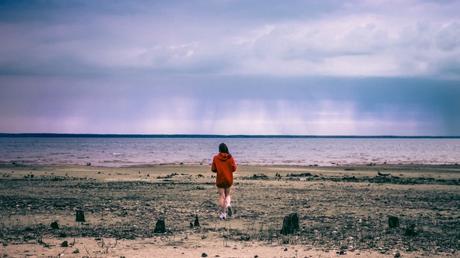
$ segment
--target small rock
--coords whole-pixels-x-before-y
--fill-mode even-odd
[[[394,254],[394,258],[398,258],[402,256],[401,255],[399,251],[396,251]]]
[[[88,162],[87,161],[86,166],[91,166],[92,165],[91,162]]]
[[[208,255],[207,254],[203,252],[201,255],[201,257],[208,257]]]
[[[346,253],[346,251],[345,250],[341,250],[336,253],[339,255],[345,255]]]
[[[284,250],[285,252],[289,250],[288,249],[287,246]]]
[[[63,247],[68,247],[68,241],[63,241],[60,246]]]

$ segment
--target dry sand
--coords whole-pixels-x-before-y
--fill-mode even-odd
[[[398,252],[402,257],[439,256],[459,256],[460,234],[460,166],[378,165],[334,167],[264,166],[241,166],[235,176],[233,203],[236,213],[230,220],[220,221],[217,215],[215,179],[207,166],[149,166],[122,168],[79,166],[21,166],[17,164],[0,166],[0,241],[0,256],[5,257],[44,256],[86,257],[203,257],[256,257],[392,257]],[[300,217],[300,229],[294,235],[280,235],[283,217],[295,211]],[[165,218],[167,232],[159,235],[153,232],[158,218]],[[79,224],[75,222],[75,211],[78,207],[84,210],[87,223]],[[389,229],[388,223],[388,215],[399,217],[400,227]],[[190,228],[196,214],[201,227]],[[59,229],[52,229],[50,223],[58,221]],[[410,232],[411,225],[415,226],[414,232]],[[67,240],[67,247],[60,246]]]

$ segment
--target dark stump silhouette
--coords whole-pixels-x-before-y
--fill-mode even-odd
[[[200,227],[199,219],[197,215],[195,215],[195,219],[193,225],[195,227]]]
[[[50,226],[52,229],[59,229],[59,225],[57,221],[55,221],[51,223]]]
[[[77,209],[76,212],[76,222],[85,222],[85,218],[84,211],[81,209]]]
[[[165,220],[163,218],[159,218],[161,219],[158,219],[155,226],[154,233],[165,233],[166,231]]]
[[[395,216],[388,216],[388,224],[389,228],[394,228],[399,227],[399,218]]]
[[[283,226],[281,232],[282,235],[292,234],[299,230],[299,218],[297,213],[292,213],[284,217],[283,222]]]
[[[405,236],[413,236],[417,235],[416,228],[415,224],[411,224],[407,226],[404,233]]]

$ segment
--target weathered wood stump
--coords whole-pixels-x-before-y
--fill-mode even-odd
[[[57,221],[55,221],[51,223],[50,226],[52,229],[59,229],[59,225]]]
[[[297,213],[292,213],[284,217],[283,222],[283,226],[281,230],[281,234],[286,235],[295,233],[300,228],[299,225],[299,218]]]
[[[193,224],[195,228],[196,227],[200,227],[199,219],[197,215],[195,215],[195,219]]]
[[[69,246],[68,241],[64,241],[61,243],[61,247],[68,247]]]
[[[410,225],[406,227],[404,234],[404,235],[409,236],[415,236],[417,234],[416,229],[416,228],[415,224],[410,224]]]
[[[399,227],[399,218],[395,216],[388,216],[388,224],[389,228],[394,228]]]
[[[154,233],[165,233],[166,231],[165,220],[163,218],[159,218],[161,219],[158,219],[155,226]]]
[[[85,218],[84,211],[81,209],[77,209],[76,212],[76,222],[85,222]]]

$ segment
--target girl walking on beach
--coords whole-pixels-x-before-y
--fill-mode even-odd
[[[219,213],[220,211],[219,219],[226,220],[227,216],[231,217],[233,213],[231,206],[231,201],[230,190],[233,183],[233,172],[235,172],[237,167],[235,161],[230,153],[229,153],[227,145],[224,143],[219,144],[219,153],[213,157],[212,167],[211,168],[212,172],[217,173],[216,180],[216,185],[218,189],[219,197]]]

